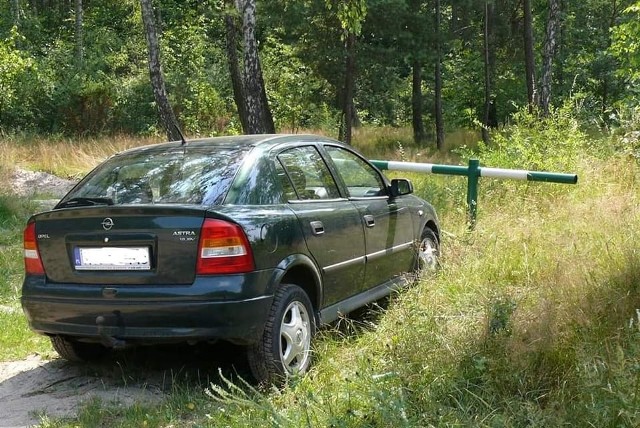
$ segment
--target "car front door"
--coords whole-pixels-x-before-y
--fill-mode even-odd
[[[301,224],[308,248],[321,271],[324,288],[323,306],[331,305],[354,295],[362,288],[364,279],[365,257],[365,246],[364,233],[359,211],[348,199],[341,197],[336,184],[324,161],[314,145],[286,149],[277,155],[276,170],[289,205]]]
[[[367,289],[388,281],[411,269],[414,257],[413,227],[409,208],[405,204],[402,197],[390,197],[385,181],[377,170],[356,154],[341,147],[327,145],[325,149],[333,161],[346,187],[350,201],[357,207],[365,229],[366,270],[363,288]]]

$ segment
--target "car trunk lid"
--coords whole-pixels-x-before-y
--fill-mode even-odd
[[[56,210],[35,216],[35,234],[38,249],[47,279],[52,282],[87,284],[188,284],[194,282],[198,251],[199,237],[206,211],[203,207],[169,206],[99,206]]]

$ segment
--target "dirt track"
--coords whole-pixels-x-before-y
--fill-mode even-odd
[[[129,406],[135,402],[158,402],[164,397],[162,379],[153,378],[133,380],[118,376],[115,372],[109,374],[96,370],[96,366],[86,366],[72,365],[60,359],[46,361],[37,356],[31,356],[25,360],[0,363],[0,427],[26,427],[40,422],[39,415],[44,414],[50,417],[74,416],[81,404],[96,397],[105,402],[114,402]]]
[[[215,344],[146,346],[116,352],[99,361],[92,363],[70,363],[58,358],[44,360],[35,354],[24,360],[0,363],[0,428],[26,427],[40,422],[39,416],[43,414],[49,417],[72,417],[77,415],[83,404],[95,398],[102,402],[128,407],[135,403],[146,404],[158,404],[174,391],[175,386],[179,385],[181,390],[185,387],[203,390],[218,380],[220,371],[229,379],[239,375],[250,380],[249,368],[242,348],[226,343]]]

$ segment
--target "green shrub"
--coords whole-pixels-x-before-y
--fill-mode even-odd
[[[524,108],[514,114],[511,122],[495,132],[491,133],[491,144],[485,144],[481,142],[472,150],[462,149],[458,152],[465,158],[476,157],[480,159],[482,165],[499,168],[557,172],[570,171],[576,168],[578,159],[589,147],[589,139],[574,116],[571,108],[565,107],[552,110],[548,117],[542,117],[536,113],[530,113]]]

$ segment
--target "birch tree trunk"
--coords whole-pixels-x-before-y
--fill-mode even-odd
[[[248,129],[244,132],[249,134],[270,133],[275,133],[275,128],[268,104],[264,82],[258,53],[258,49],[256,37],[256,0],[239,0],[240,11],[243,19],[244,65],[244,91],[246,105],[247,123]]]
[[[21,15],[20,2],[19,0],[11,0],[11,10],[13,17],[13,25],[17,28],[21,27],[20,26]]]
[[[485,0],[484,39],[484,58],[485,78],[484,87],[485,91],[484,95],[485,97],[482,133],[483,140],[487,145],[490,141],[489,128],[494,119],[491,114],[495,107],[493,104],[492,94],[493,72],[494,67],[493,62],[493,21],[494,7],[491,0]]]
[[[553,72],[553,62],[556,48],[559,13],[559,0],[549,0],[549,10],[546,28],[546,37],[543,49],[543,64],[540,99],[540,108],[545,117],[549,113],[551,101],[551,95]]]
[[[435,29],[436,57],[434,83],[435,112],[436,126],[436,146],[438,150],[443,150],[445,137],[442,107],[442,79],[441,64],[442,60],[441,33],[441,11],[440,0],[435,0]]]
[[[527,94],[529,113],[533,113],[533,108],[536,104],[535,69],[534,44],[533,33],[533,24],[531,0],[523,0],[524,18],[524,41],[525,67]]]
[[[76,64],[79,69],[83,66],[84,60],[83,24],[83,5],[82,0],[75,0],[75,30],[76,52]]]
[[[151,83],[162,126],[164,127],[169,141],[176,141],[182,138],[177,119],[168,99],[164,78],[161,67],[159,44],[154,15],[152,0],[140,0],[143,24],[147,41],[148,53],[149,60],[148,65]]]
[[[242,127],[244,133],[249,133],[248,119],[245,102],[245,95],[242,75],[238,57],[239,21],[236,16],[229,11],[225,15],[226,39],[225,46],[229,70],[233,89],[234,99]]]

